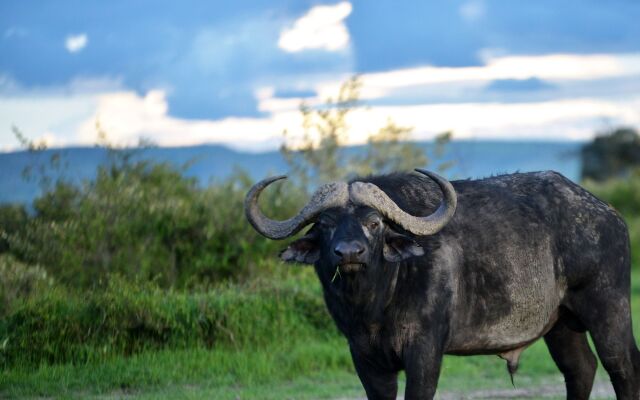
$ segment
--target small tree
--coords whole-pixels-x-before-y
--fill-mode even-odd
[[[634,168],[640,168],[640,136],[635,129],[622,127],[598,135],[592,142],[584,146],[581,153],[582,159],[582,178],[603,181],[609,178],[625,176],[629,175]]]
[[[366,175],[376,173],[386,173],[398,170],[412,170],[413,168],[426,166],[429,162],[425,149],[414,142],[410,142],[413,127],[397,125],[390,117],[386,124],[369,137],[364,149],[349,150],[345,147],[349,133],[349,127],[346,121],[348,115],[362,107],[360,99],[361,80],[355,75],[341,86],[337,98],[328,98],[323,106],[312,108],[305,103],[301,104],[300,109],[303,119],[303,135],[296,143],[285,130],[284,134],[285,139],[280,151],[290,167],[291,173],[302,186],[307,189],[322,182],[347,179],[355,175]],[[450,140],[450,132],[437,136],[435,152],[436,157],[441,157],[444,145]],[[443,163],[438,167],[443,171],[449,165]]]
[[[48,152],[48,146],[44,140],[35,141],[30,139],[16,126],[12,126],[11,130],[23,149],[27,151],[33,158],[33,162],[22,170],[22,177],[27,181],[32,181],[37,182],[42,191],[47,191],[55,184],[66,180],[64,174],[65,170],[68,166],[64,160],[62,152],[58,151],[52,151]],[[49,155],[48,159],[44,156]]]
[[[292,143],[287,131],[284,131],[285,141],[281,147],[281,153],[291,169],[291,173],[295,176],[303,187],[309,187],[309,185],[342,178],[347,163],[343,153],[343,147],[348,137],[348,126],[346,122],[346,117],[360,107],[359,94],[361,83],[357,77],[353,77],[342,85],[336,99],[328,98],[324,106],[316,109],[310,107],[305,103],[301,104],[300,109],[303,119],[303,135],[299,143]]]

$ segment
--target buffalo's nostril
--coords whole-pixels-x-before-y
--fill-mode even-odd
[[[361,255],[365,252],[365,247],[361,243],[353,241],[355,242],[342,242],[338,243],[334,249],[335,254],[342,259],[346,259]]]
[[[344,256],[348,255],[350,251],[348,244],[344,243],[345,242],[339,242],[334,249],[334,253],[338,256],[342,258]]]

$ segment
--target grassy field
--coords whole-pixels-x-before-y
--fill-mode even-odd
[[[150,398],[283,399],[355,398],[363,397],[364,393],[354,373],[345,340],[334,334],[298,336],[287,330],[279,339],[265,345],[231,345],[209,348],[203,347],[146,351],[128,357],[114,356],[98,362],[34,366],[24,365],[6,369],[0,374],[0,397],[13,398],[23,397],[84,398]],[[481,389],[508,389],[512,387],[504,361],[494,356],[446,357],[439,386],[440,393],[459,392]],[[562,377],[552,362],[543,341],[539,341],[523,353],[520,369],[514,380],[517,388],[537,388],[547,385],[561,385]],[[640,273],[636,272],[633,278],[633,310],[636,337],[640,337]],[[600,366],[598,380],[608,380]]]

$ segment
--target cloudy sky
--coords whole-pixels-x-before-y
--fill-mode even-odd
[[[640,126],[640,2],[633,0],[584,0],[515,2],[504,0],[427,1],[421,0],[332,1],[281,1],[249,0],[238,2],[186,1],[111,1],[25,0],[0,3],[0,152],[17,148],[11,126],[16,126],[28,136],[58,146],[95,144],[97,121],[113,141],[120,144],[135,143],[141,136],[165,146],[220,142],[244,150],[276,149],[283,129],[299,133],[300,117],[297,108],[301,100],[317,105],[353,73],[362,74],[364,100],[368,106],[351,116],[352,143],[358,143],[390,116],[401,124],[415,126],[415,139],[427,139],[442,131],[452,130],[456,138],[554,139],[588,139],[597,131],[620,125]]]

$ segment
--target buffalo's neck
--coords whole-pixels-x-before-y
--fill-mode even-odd
[[[386,311],[390,304],[394,302],[399,275],[399,269],[397,264],[390,263],[382,265],[379,271],[368,271],[364,273],[338,277],[336,281],[324,283],[325,300],[330,311],[340,330],[347,335],[361,329],[368,329],[372,326],[378,326],[384,323]]]

